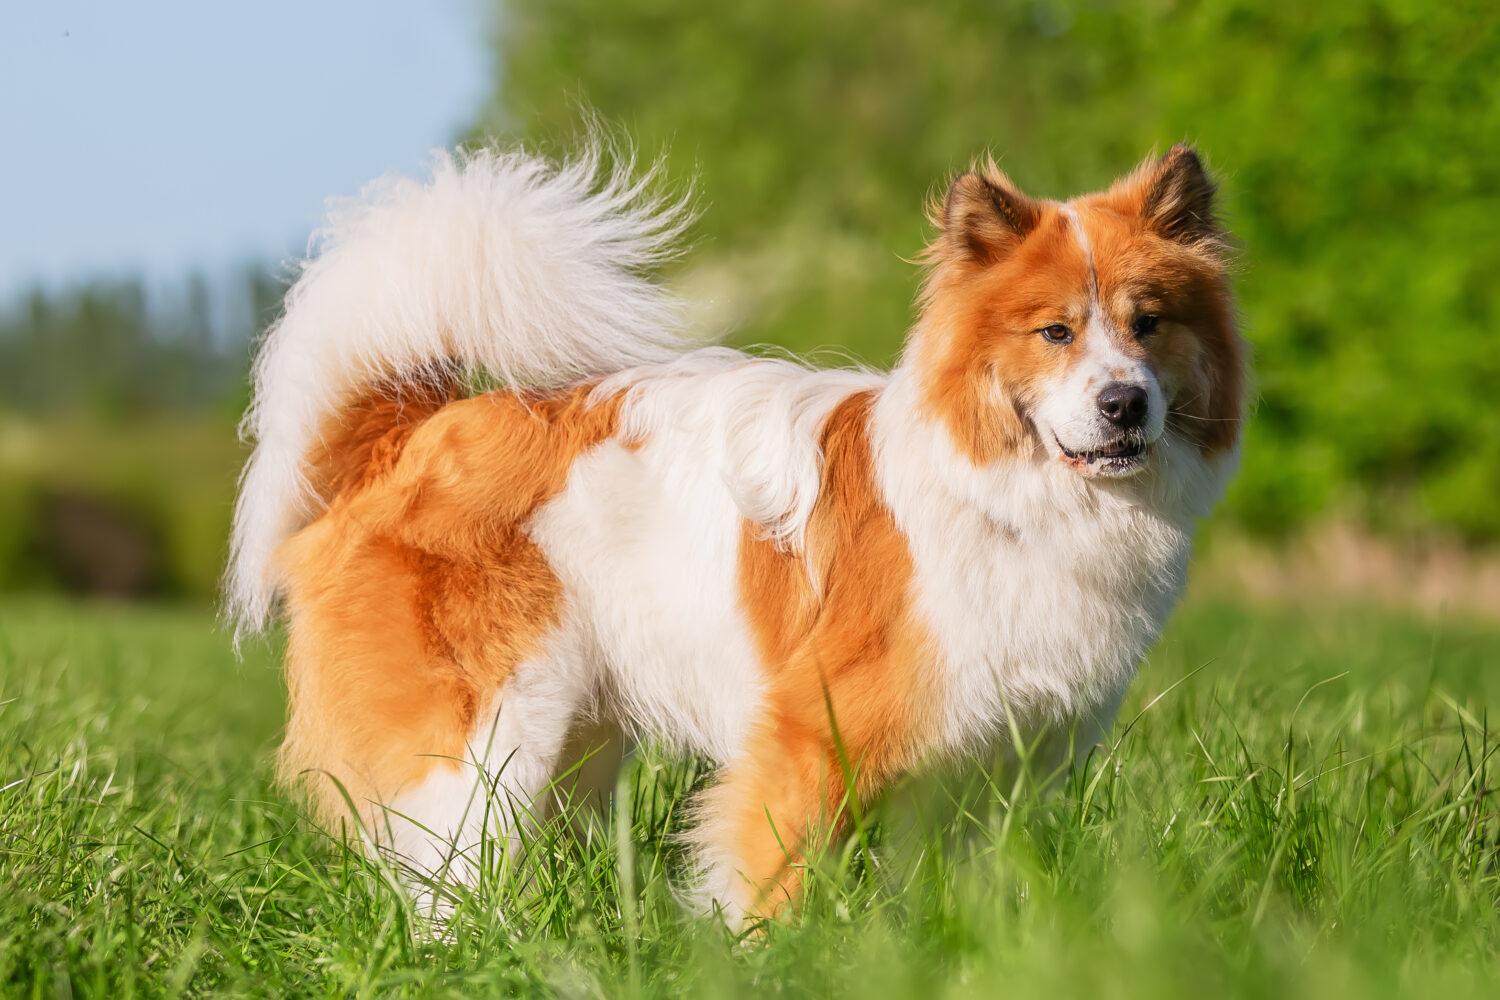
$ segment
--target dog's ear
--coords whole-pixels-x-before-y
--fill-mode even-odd
[[[1037,204],[1017,188],[991,161],[981,169],[965,173],[952,183],[934,219],[942,231],[941,243],[947,259],[983,265],[993,263],[1015,248],[1037,224],[1039,214]]]
[[[1207,244],[1216,245],[1223,241],[1223,231],[1216,217],[1215,206],[1216,187],[1195,150],[1187,144],[1177,144],[1160,159],[1151,157],[1115,185],[1111,192],[1126,196],[1135,205],[1135,210],[1150,229],[1166,239],[1189,245]]]

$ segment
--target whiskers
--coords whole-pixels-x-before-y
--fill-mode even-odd
[[[1235,418],[1219,418],[1205,417],[1187,413],[1184,411],[1173,409],[1168,411],[1168,419],[1177,419],[1192,420],[1207,423],[1231,423],[1235,422]]]
[[[1203,394],[1199,393],[1193,397],[1169,407],[1167,411],[1166,419],[1169,424],[1175,421],[1192,421],[1205,424],[1224,423],[1235,423],[1237,418],[1230,418],[1208,417],[1187,412],[1185,408],[1195,403],[1203,398]]]

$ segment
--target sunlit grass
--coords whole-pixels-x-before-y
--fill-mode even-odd
[[[1127,700],[1112,750],[1050,797],[973,769],[911,784],[874,809],[863,832],[817,859],[802,912],[743,940],[711,921],[686,917],[677,902],[682,858],[673,838],[698,771],[646,755],[627,776],[628,810],[578,829],[553,822],[529,837],[526,858],[462,901],[447,937],[423,933],[384,872],[308,824],[268,777],[283,708],[273,649],[254,648],[238,663],[206,613],[190,610],[86,607],[12,599],[0,611],[0,995],[38,996],[223,995],[290,996],[654,995],[941,996],[1493,996],[1500,973],[1500,819],[1491,800],[1496,732],[1488,710],[1500,704],[1500,627],[1473,623],[1420,624],[1368,610],[1269,611],[1198,602],[1184,607]]]

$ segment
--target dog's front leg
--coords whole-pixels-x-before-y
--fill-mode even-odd
[[[774,917],[801,894],[808,839],[821,830],[842,825],[840,806],[844,792],[843,776],[823,740],[777,729],[760,733],[745,756],[725,769],[720,781],[705,793],[699,807],[699,825],[691,836],[698,848],[698,894],[705,909],[717,909],[732,926],[738,926],[748,917]]]

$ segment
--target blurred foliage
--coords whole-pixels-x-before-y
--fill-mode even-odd
[[[123,596],[162,595],[206,597],[214,595],[228,545],[228,526],[237,475],[245,454],[234,435],[235,420],[207,412],[109,423],[86,420],[43,421],[14,415],[0,416],[0,589],[87,591]],[[122,558],[147,560],[144,566],[119,566]],[[149,550],[141,556],[118,555],[144,545]],[[109,584],[123,575],[125,583]]]
[[[234,288],[212,286],[202,275],[192,275],[175,294],[151,294],[140,279],[86,283],[57,291],[35,287],[0,313],[0,408],[47,417],[63,415],[113,423],[172,412],[228,410],[241,391],[250,337],[279,309],[282,286],[259,270],[250,270]],[[238,305],[227,321],[215,322],[216,305],[221,312]]]
[[[991,148],[1016,180],[1035,194],[1059,197],[1102,186],[1149,151],[1185,139],[1199,144],[1221,176],[1225,214],[1243,247],[1239,285],[1246,331],[1256,346],[1259,398],[1229,516],[1255,531],[1277,532],[1321,515],[1354,516],[1382,530],[1438,527],[1472,539],[1500,539],[1500,411],[1499,286],[1493,279],[1500,254],[1500,8],[1485,3],[1386,0],[1299,5],[1246,1],[1036,2],[700,4],[685,0],[509,0],[499,10],[500,79],[473,135],[522,136],[547,148],[566,149],[587,107],[635,139],[648,154],[664,148],[672,177],[699,176],[705,211],[686,280],[715,295],[742,342],[770,342],[800,350],[837,344],[870,361],[891,360],[907,323],[918,276],[909,263],[927,236],[921,206],[974,155]]]
[[[912,260],[929,235],[922,208],[974,156],[988,150],[1033,194],[1061,197],[1104,185],[1148,152],[1185,138],[1198,144],[1221,176],[1224,212],[1242,245],[1239,280],[1245,327],[1256,348],[1259,397],[1224,522],[1271,536],[1331,516],[1389,532],[1441,531],[1472,541],[1500,541],[1500,339],[1500,227],[1500,7],[1387,0],[1296,6],[1249,2],[1023,2],[743,4],[705,6],[681,0],[496,0],[500,76],[468,139],[520,137],[548,152],[567,153],[592,113],[665,161],[670,179],[696,178],[703,211],[693,250],[675,277],[739,343],[770,343],[805,352],[828,346],[880,364],[896,357],[919,279]],[[232,430],[244,402],[249,339],[277,310],[282,287],[261,271],[224,286],[192,277],[164,301],[130,280],[29,293],[0,310],[0,588],[79,586],[67,553],[113,532],[122,551],[148,543],[157,550],[135,575],[156,592],[211,595],[223,558],[235,472],[243,457]]]
[[[215,287],[194,276],[176,296],[152,296],[138,280],[88,284],[61,290],[34,289],[0,315],[0,589],[68,589],[128,596],[144,594],[213,595],[223,559],[236,474],[244,456],[233,431],[244,402],[249,340],[279,306],[281,286],[261,272],[251,271],[236,288]]]

